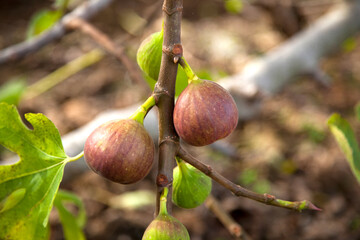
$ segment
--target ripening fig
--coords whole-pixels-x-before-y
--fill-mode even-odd
[[[152,139],[144,127],[141,123],[131,118],[125,119],[107,122],[95,129],[87,139],[85,143],[84,154],[85,159],[89,167],[98,174],[117,183],[128,184],[136,182],[144,178],[149,172],[152,166],[154,157],[154,144]]]
[[[158,215],[150,224],[145,231],[144,236],[143,234],[142,240],[191,240],[187,230],[183,224],[178,220],[172,216],[167,213],[166,204],[166,197],[168,189],[164,188],[165,196],[162,196],[160,200],[160,210]]]
[[[229,135],[236,127],[238,119],[238,111],[235,102],[229,92],[215,82],[196,78],[190,81],[189,85],[185,89],[180,95],[175,105],[173,118],[175,127],[178,134],[183,140],[192,145],[197,146],[202,146],[210,144]]]
[[[159,32],[154,33],[146,38],[141,44],[137,52],[137,61],[139,66],[148,76],[156,81],[158,79],[160,68],[162,52],[163,35],[163,31]]]
[[[176,162],[178,162],[178,166],[174,168],[173,173],[173,192],[172,199],[175,204],[180,207],[185,208],[194,208],[202,204],[206,199],[210,193],[212,188],[212,183],[210,178],[200,171],[194,167],[181,160]]]

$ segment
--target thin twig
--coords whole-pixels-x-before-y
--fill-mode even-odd
[[[248,198],[265,204],[274,206],[296,210],[300,212],[306,209],[319,211],[322,209],[317,208],[314,204],[307,200],[299,201],[292,202],[292,201],[283,200],[279,199],[272,195],[266,193],[264,194],[255,193],[232,182],[217,172],[210,166],[203,163],[189,154],[184,149],[180,147],[178,152],[178,156],[204,173],[223,186],[229,190],[234,193],[235,196],[239,196]]]
[[[65,16],[56,24],[51,28],[45,32],[40,35],[29,40],[12,46],[7,48],[0,51],[0,65],[10,61],[15,61],[20,59],[31,53],[32,53],[47,45],[47,44],[60,38],[65,35],[68,30],[65,26],[67,22],[75,18],[89,19],[100,11],[108,6],[113,0],[91,0],[87,1]]]
[[[69,62],[65,65],[59,68],[53,72],[34,83],[27,88],[23,97],[21,101],[26,101],[39,95],[47,91],[63,81],[71,76],[88,67],[100,61],[106,54],[100,49],[95,49]]]
[[[148,93],[152,92],[149,86],[145,81],[142,75],[141,71],[135,63],[126,55],[125,50],[122,46],[116,44],[104,33],[91,24],[84,20],[80,18],[73,18],[66,22],[65,26],[70,29],[75,30],[73,29],[78,29],[92,38],[102,47],[110,54],[114,56],[118,60],[123,63],[129,72],[130,76],[135,82],[143,87]]]
[[[244,240],[251,240],[251,239],[242,227],[223,209],[221,205],[218,201],[213,195],[209,195],[205,202],[205,206],[211,210],[214,214],[228,230],[229,231],[231,235],[235,237],[235,239]]]

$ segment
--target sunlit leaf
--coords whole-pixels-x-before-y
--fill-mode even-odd
[[[0,144],[19,155],[20,161],[11,165],[4,165],[0,166],[0,200],[7,209],[0,213],[0,239],[42,240],[47,238],[48,234],[48,219],[51,208],[63,174],[63,170],[66,163],[75,159],[67,157],[64,151],[59,133],[53,123],[42,114],[26,114],[25,117],[32,126],[33,130],[26,127],[22,121],[15,107],[4,103],[0,103]]]
[[[328,121],[328,125],[332,133],[349,163],[353,173],[357,179],[360,184],[360,153],[358,143],[355,136],[354,132],[348,122],[344,119],[338,114],[333,114]]]
[[[36,36],[52,27],[61,17],[63,13],[61,10],[52,11],[50,10],[42,10],[34,15],[31,19],[27,30],[27,39],[31,39],[32,37]]]
[[[64,234],[66,240],[82,240],[86,239],[82,229],[85,225],[86,221],[86,214],[84,205],[82,201],[75,195],[71,193],[61,190],[59,190],[54,201],[54,205],[58,211],[63,228]],[[65,205],[67,203],[75,204],[78,209],[77,215],[75,215],[68,210]]]

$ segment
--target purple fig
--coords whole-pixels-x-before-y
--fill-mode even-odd
[[[229,92],[218,84],[214,82],[206,80],[197,79],[192,81],[180,95],[176,103],[174,110],[174,125],[179,136],[186,142],[195,146],[202,146],[210,144],[229,135],[236,127],[238,119],[238,111],[235,102]]]
[[[133,119],[124,119],[122,120],[110,121],[96,128],[87,139],[85,144],[84,153],[85,159],[89,167],[98,174],[112,181],[124,184],[128,184],[136,182],[144,178],[149,172],[152,166],[154,158],[154,144],[152,139],[142,124]]]

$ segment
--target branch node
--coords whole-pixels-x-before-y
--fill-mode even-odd
[[[166,137],[159,142],[159,146],[165,143],[165,142],[169,142],[175,144],[173,145],[178,145],[179,147],[179,138],[176,136],[168,136]]]
[[[156,83],[153,94],[156,101],[157,103],[158,101],[158,99],[163,95],[165,95],[171,98],[175,98],[174,97],[169,91],[162,87],[157,83]]]
[[[268,204],[275,200],[276,198],[276,197],[270,194],[266,193],[264,193],[265,203]]]
[[[183,50],[182,45],[181,43],[176,43],[176,44],[169,46],[163,46],[162,51],[168,56],[173,58],[174,62],[174,63],[178,63],[183,54]]]
[[[169,16],[170,16],[177,12],[182,12],[183,8],[182,6],[177,6],[173,8],[169,8],[165,5],[166,1],[164,1],[164,3],[162,7],[162,10]]]
[[[171,184],[166,176],[167,175],[161,174],[160,173],[157,177],[156,182],[157,186],[162,187],[166,187]]]

